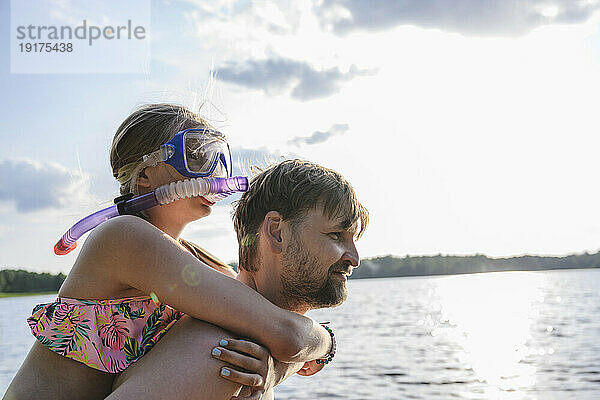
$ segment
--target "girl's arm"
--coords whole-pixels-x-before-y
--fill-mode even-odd
[[[249,287],[210,268],[186,251],[172,238],[145,220],[132,216],[120,216],[103,223],[93,231],[82,250],[88,259],[103,260],[109,279],[140,290],[149,294],[154,293],[161,301],[182,312],[258,342],[266,346],[275,358],[284,362],[300,362],[323,358],[330,350],[331,340],[328,332],[312,319],[277,307]]]

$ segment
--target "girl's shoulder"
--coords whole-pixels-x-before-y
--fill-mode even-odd
[[[142,230],[149,229],[158,229],[143,219],[133,216],[117,216],[101,224],[91,232],[83,244],[79,253],[67,278],[63,284],[60,291],[61,296],[87,298],[85,297],[108,298],[122,296],[135,296],[140,293],[135,289],[123,284],[119,278],[117,272],[126,268],[137,268],[132,252],[136,253],[134,243],[139,240],[138,235],[143,236]],[[153,246],[147,246],[149,250]]]
[[[128,249],[132,249],[138,246],[147,244],[146,241],[157,240],[165,233],[147,221],[139,217],[130,215],[123,215],[111,219],[101,224],[92,231],[88,237],[82,249],[82,253],[86,250],[93,255],[99,254],[104,258],[110,257],[113,254],[121,252],[126,253]]]

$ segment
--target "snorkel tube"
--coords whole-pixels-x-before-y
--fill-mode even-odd
[[[249,186],[247,177],[236,176],[238,177],[223,178],[213,177],[189,179],[183,181],[173,182],[159,187],[149,193],[133,198],[132,193],[115,199],[115,205],[96,212],[80,220],[68,230],[54,246],[54,253],[58,255],[66,255],[78,246],[76,241],[85,233],[107,220],[120,215],[133,215],[143,210],[159,205],[164,205],[183,198],[195,196],[217,195],[220,199],[237,192],[245,192]]]

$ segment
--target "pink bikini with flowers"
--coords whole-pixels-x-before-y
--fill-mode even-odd
[[[55,302],[37,305],[28,320],[32,333],[42,345],[61,355],[83,363],[93,368],[110,373],[119,373],[141,357],[154,346],[168,330],[183,314],[164,304],[155,301],[149,296],[102,300],[88,300],[64,298],[59,297]]]

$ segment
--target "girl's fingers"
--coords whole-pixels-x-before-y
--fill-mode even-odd
[[[229,367],[222,367],[220,373],[222,377],[233,382],[241,384],[245,386],[256,387],[261,387],[263,384],[263,379],[260,375],[251,373],[241,372]]]
[[[259,372],[262,368],[262,362],[250,356],[245,355],[222,347],[214,347],[211,353],[213,357],[245,370],[255,372]]]
[[[219,346],[232,350],[239,352],[245,353],[254,357],[258,359],[263,359],[269,356],[270,352],[264,347],[251,341],[241,340],[227,338],[223,339],[219,342]]]

